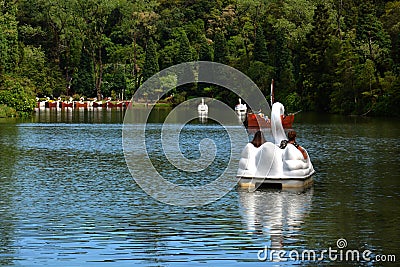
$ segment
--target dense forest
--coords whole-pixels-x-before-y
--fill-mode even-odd
[[[20,112],[30,112],[35,106],[35,97],[81,96],[102,98],[107,96],[129,99],[144,81],[160,70],[178,63],[199,60],[219,62],[234,67],[249,76],[268,98],[271,79],[275,79],[276,99],[285,104],[289,111],[310,110],[347,114],[358,114],[398,116],[400,112],[400,1],[362,0],[162,0],[0,0],[0,106],[10,108]],[[223,100],[231,105],[237,103],[237,98],[222,88],[210,86],[194,85],[187,89],[177,88],[172,101],[176,103],[194,96],[208,96]],[[156,87],[149,97],[158,92]]]

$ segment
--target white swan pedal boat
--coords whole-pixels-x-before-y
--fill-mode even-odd
[[[205,104],[204,99],[203,97],[202,100],[201,104],[198,105],[198,112],[201,113],[208,113],[208,106],[209,105]]]
[[[246,104],[242,104],[240,97],[239,100],[239,105],[238,103],[235,107],[235,111],[238,115],[245,114],[246,114],[247,110],[247,106]]]
[[[271,129],[274,142],[267,142],[256,148],[252,143],[248,143],[244,148],[242,152],[238,170],[237,177],[240,178],[239,183],[239,187],[250,188],[257,188],[261,185],[266,184],[271,184],[280,185],[282,189],[289,188],[293,188],[306,187],[312,184],[313,181],[312,176],[315,172],[307,151],[303,148],[307,156],[306,160],[303,155],[294,145],[289,143],[284,149],[279,148],[280,141],[287,139],[279,116],[284,113],[284,108],[282,104],[278,102],[273,104],[271,115]]]

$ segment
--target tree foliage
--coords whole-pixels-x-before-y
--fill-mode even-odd
[[[269,59],[268,52],[266,44],[266,42],[263,30],[261,27],[257,27],[256,32],[255,41],[254,46],[253,57],[255,61],[260,61],[266,64],[268,64]]]
[[[267,1],[245,0],[213,1],[119,0],[20,0],[16,1],[0,1],[0,84],[3,103],[25,111],[26,107],[10,102],[10,94],[34,99],[35,95],[54,97],[77,94],[98,98],[114,95],[121,98],[130,98],[142,83],[159,70],[175,64],[196,60],[213,61],[230,65],[249,75],[267,97],[271,78],[275,80],[277,99],[291,109],[315,110],[347,114],[397,115],[400,78],[400,1],[355,1],[279,0]],[[176,89],[174,102],[193,96],[206,95],[221,99],[228,103],[235,103],[237,97],[226,93],[223,88],[213,86],[192,84]]]
[[[224,64],[227,63],[227,52],[228,54],[226,38],[222,32],[218,32],[215,34],[214,47],[214,61],[220,63]]]
[[[158,72],[159,72],[159,67],[157,55],[156,50],[156,46],[152,38],[150,38],[147,44],[147,46],[145,56],[145,60],[143,70],[143,80],[145,81],[152,76]]]

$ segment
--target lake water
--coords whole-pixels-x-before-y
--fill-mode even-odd
[[[126,166],[122,146],[122,133],[123,111],[111,111],[41,112],[26,120],[0,119],[0,266],[221,266],[335,265],[378,266],[395,264],[376,260],[400,261],[400,174],[399,169],[400,137],[400,120],[392,119],[349,117],[302,113],[297,115],[294,127],[298,133],[298,142],[307,149],[317,173],[312,187],[299,192],[283,191],[276,189],[263,189],[252,192],[235,188],[219,200],[204,206],[188,208],[163,204],[148,196],[135,182]],[[227,136],[223,128],[212,123],[202,124],[195,122],[184,127],[181,140],[183,155],[198,158],[197,142],[205,136],[215,140],[217,147],[216,158],[206,178],[207,182],[226,165]],[[172,180],[184,183],[191,179],[199,184],[203,181],[188,173],[169,172],[162,154],[153,150],[152,159],[161,171]],[[149,141],[157,143],[157,132],[168,112],[161,108],[150,115]],[[296,254],[314,250],[320,259],[305,258],[303,262]],[[347,250],[359,250],[361,259],[345,259]],[[271,250],[281,250],[281,260]],[[330,255],[322,251],[331,249],[338,251]],[[360,254],[367,250],[365,259]],[[260,261],[266,255],[273,257]]]

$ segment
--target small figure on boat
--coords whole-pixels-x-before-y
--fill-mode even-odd
[[[257,148],[264,144],[266,141],[265,139],[262,131],[257,131],[254,136],[252,142],[250,143],[254,145],[253,146]]]
[[[309,157],[303,147],[300,146],[296,141],[296,135],[297,135],[295,131],[294,130],[290,130],[288,133],[288,140],[282,140],[279,147],[282,149],[285,149],[289,143],[295,146],[302,154],[305,160],[306,159]]]
[[[271,122],[270,121],[268,115],[265,115],[260,108],[259,110],[256,114],[262,118],[262,119],[266,121],[267,124]]]

